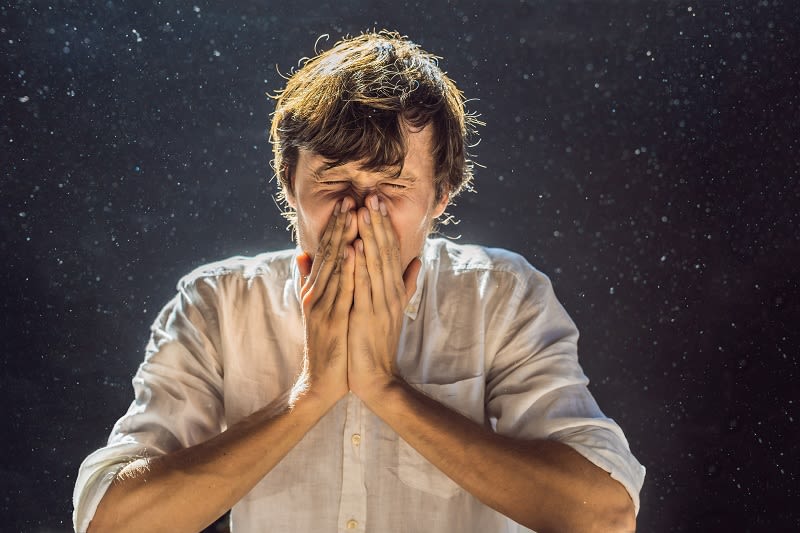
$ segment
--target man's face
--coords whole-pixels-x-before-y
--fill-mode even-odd
[[[293,177],[294,194],[287,195],[288,202],[297,212],[297,234],[301,249],[312,257],[316,254],[318,244],[336,203],[349,196],[357,207],[363,206],[367,197],[376,194],[385,203],[391,223],[399,240],[401,264],[404,270],[414,257],[418,256],[435,219],[445,210],[448,198],[446,193],[437,203],[434,185],[435,166],[432,151],[432,129],[430,125],[418,131],[406,130],[407,153],[400,173],[395,169],[384,172],[362,169],[360,162],[351,162],[330,169],[326,169],[327,160],[316,153],[300,149]]]

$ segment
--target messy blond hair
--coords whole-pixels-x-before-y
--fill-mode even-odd
[[[286,202],[287,195],[293,193],[293,178],[300,148],[322,155],[335,166],[354,161],[363,161],[366,170],[379,170],[402,165],[406,152],[404,124],[416,130],[432,123],[435,167],[434,182],[437,202],[447,193],[453,198],[466,188],[470,188],[473,177],[473,164],[467,152],[469,139],[481,123],[476,116],[466,111],[464,97],[454,83],[438,66],[438,57],[424,51],[416,44],[395,32],[381,31],[367,33],[340,41],[331,48],[304,62],[301,68],[289,78],[285,88],[274,96],[277,102],[269,133],[274,155],[273,166],[280,185],[279,199],[284,205],[288,219],[294,223],[294,214]]]

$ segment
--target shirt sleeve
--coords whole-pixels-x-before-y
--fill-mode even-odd
[[[494,358],[488,373],[486,395],[487,413],[493,428],[499,433],[524,439],[553,439],[569,445],[594,464],[605,470],[628,490],[638,515],[640,502],[639,496],[646,470],[631,453],[627,439],[618,425],[602,413],[587,387],[588,381],[579,364],[577,354],[578,330],[556,297],[549,279],[519,258],[520,263],[515,270],[515,284],[510,299],[489,323],[493,332],[498,332]]]
[[[183,278],[178,284],[178,293],[161,311],[152,326],[144,360],[133,379],[135,398],[125,415],[114,425],[106,446],[89,455],[80,467],[73,496],[73,525],[76,532],[85,532],[93,517],[98,504],[119,471],[128,464],[139,459],[158,456],[205,441],[223,430],[222,370],[217,349],[219,328],[216,310],[217,277],[194,279]]]

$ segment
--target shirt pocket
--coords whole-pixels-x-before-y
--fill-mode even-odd
[[[398,476],[403,483],[412,488],[443,498],[450,498],[461,490],[459,485],[452,480],[424,457],[403,439],[398,438]],[[439,384],[428,383],[422,384],[411,383],[411,385],[434,400],[482,425],[485,423],[484,404],[484,394],[485,384],[483,376],[478,376],[451,383]]]

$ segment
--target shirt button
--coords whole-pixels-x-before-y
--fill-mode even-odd
[[[353,434],[351,438],[351,441],[354,446],[359,446],[361,441],[361,435],[359,434]]]
[[[347,521],[346,526],[347,529],[355,529],[358,527],[358,523],[356,520],[352,519]]]

